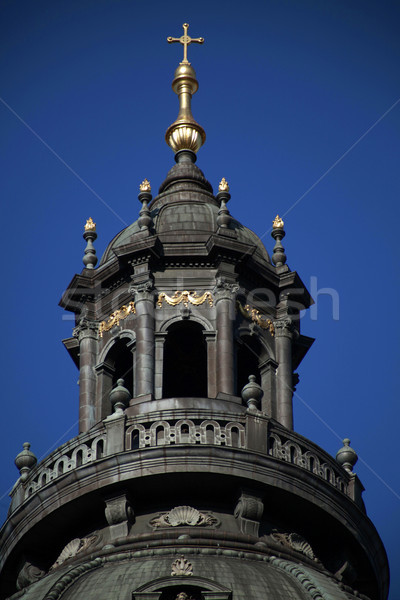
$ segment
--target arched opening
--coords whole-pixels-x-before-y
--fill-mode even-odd
[[[202,327],[197,323],[185,321],[174,324],[169,328],[164,347],[163,382],[163,397],[207,397],[207,349]]]
[[[232,427],[231,430],[231,443],[232,447],[240,448],[240,433],[238,428],[236,427]]]
[[[131,349],[127,346],[131,344],[130,340],[124,339],[117,339],[107,355],[106,362],[112,369],[112,388],[114,388],[117,384],[118,379],[122,378],[124,381],[124,385],[129,391],[133,398],[133,357]]]
[[[255,375],[257,383],[261,385],[261,381],[259,365],[262,348],[261,343],[255,338],[250,336],[246,336],[239,339],[237,345],[236,368],[236,391],[237,395],[240,395],[243,388],[249,381],[249,375]]]
[[[177,600],[177,598],[180,600],[204,600],[201,592],[202,590],[195,586],[185,585],[182,583],[175,586],[162,590],[159,600]]]

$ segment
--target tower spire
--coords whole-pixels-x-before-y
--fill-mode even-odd
[[[178,116],[174,123],[167,129],[166,136],[166,141],[176,154],[181,151],[189,151],[191,154],[191,160],[195,162],[195,154],[204,143],[206,138],[205,130],[197,123],[192,114],[191,109],[191,100],[192,96],[198,89],[198,83],[195,72],[187,58],[187,51],[188,45],[195,42],[201,44],[204,42],[204,38],[191,38],[187,33],[189,24],[183,23],[184,34],[179,38],[167,37],[169,43],[180,42],[183,46],[183,59],[179,64],[175,72],[172,84],[172,88],[179,98],[179,111]]]

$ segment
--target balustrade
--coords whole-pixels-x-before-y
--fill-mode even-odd
[[[327,482],[341,492],[352,497],[350,482],[351,476],[336,461],[325,452],[295,433],[275,424],[263,415],[242,415],[236,420],[228,420],[226,416],[219,415],[212,419],[201,418],[201,414],[187,418],[173,418],[157,419],[150,414],[127,419],[124,426],[122,421],[118,444],[122,451],[132,451],[154,447],[184,444],[195,445],[208,445],[231,448],[250,449],[257,452],[257,445],[250,439],[252,428],[246,426],[250,419],[258,419],[265,434],[263,446],[268,449],[267,454],[272,458],[290,463],[311,473]],[[81,435],[62,446],[34,468],[23,484],[20,480],[12,493],[17,505],[42,488],[56,479],[78,468],[107,457],[107,432],[111,434],[106,421],[101,429]],[[265,451],[258,452],[265,455]]]

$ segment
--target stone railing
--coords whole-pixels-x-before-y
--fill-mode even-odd
[[[158,420],[146,426],[140,423],[136,422],[131,425],[126,429],[125,446],[126,450],[162,445],[181,444],[197,444],[224,445],[229,447],[246,448],[245,424],[235,421],[226,422],[213,419],[204,420],[180,419],[175,422],[171,422],[166,420]]]
[[[150,413],[136,417],[116,416],[109,417],[95,431],[82,434],[66,443],[33,468],[24,482],[18,481],[12,492],[11,511],[46,485],[80,467],[118,453],[145,449],[158,446],[187,445],[207,445],[247,450],[292,464],[313,474],[361,504],[361,493],[362,487],[355,475],[346,471],[328,454],[320,448],[298,434],[288,430],[260,413],[248,413],[239,415],[213,414],[213,419],[206,419],[208,411],[176,410],[162,413]]]
[[[347,495],[348,493],[349,474],[330,456],[305,440],[297,439],[292,435],[271,429],[269,435],[268,454],[276,458],[291,463],[300,467],[317,475]]]
[[[33,494],[44,486],[61,476],[79,467],[102,458],[105,452],[105,444],[106,436],[105,431],[98,432],[90,434],[90,433],[79,436],[63,445],[51,454],[34,469],[28,479],[25,485],[25,499]]]

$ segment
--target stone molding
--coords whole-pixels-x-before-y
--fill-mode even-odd
[[[80,577],[84,575],[89,571],[93,570],[102,566],[104,559],[100,558],[96,558],[89,562],[80,565],[72,569],[65,574],[56,582],[45,596],[43,600],[58,600],[62,595],[66,588]]]
[[[273,565],[291,574],[310,595],[313,600],[332,600],[331,594],[327,593],[320,589],[318,585],[306,571],[297,565],[271,555],[269,562]],[[341,594],[344,600],[346,596]],[[339,588],[337,593],[340,593]]]

